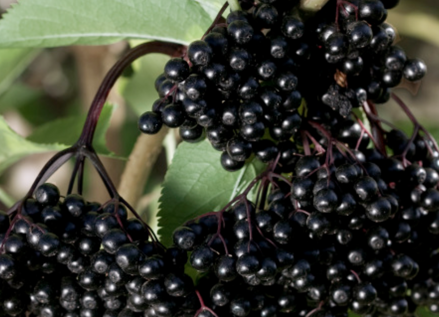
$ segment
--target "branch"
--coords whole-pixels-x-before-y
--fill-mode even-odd
[[[159,155],[162,149],[162,144],[164,139],[167,134],[168,130],[167,128],[162,128],[158,134],[152,135],[141,134],[138,138],[130,155],[121,178],[118,190],[121,196],[133,206],[136,207],[143,193],[144,186]]]
[[[81,135],[78,144],[83,145],[91,145],[98,120],[104,104],[111,89],[115,83],[127,66],[140,57],[141,57],[150,53],[160,53],[172,56],[178,56],[183,54],[185,47],[181,45],[172,43],[156,41],[152,41],[140,45],[132,49],[115,64],[106,75],[97,93],[96,94],[91,106]]]

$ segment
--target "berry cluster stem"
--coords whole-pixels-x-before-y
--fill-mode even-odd
[[[132,49],[112,67],[105,77],[96,94],[91,106],[81,135],[78,141],[81,144],[91,144],[100,114],[110,91],[117,79],[121,76],[123,72],[132,62],[141,57],[151,53],[161,53],[172,56],[178,56],[183,54],[185,47],[179,44],[157,41],[147,42]]]
[[[178,44],[157,41],[153,41],[138,46],[132,49],[113,66],[105,77],[93,101],[89,111],[81,134],[77,142],[70,147],[55,154],[44,166],[38,175],[25,197],[11,208],[7,211],[9,215],[13,215],[10,227],[8,233],[9,234],[17,220],[22,218],[22,211],[24,203],[32,196],[37,187],[43,183],[71,158],[75,158],[76,161],[71,179],[69,185],[68,193],[72,192],[76,176],[78,179],[78,193],[82,194],[82,187],[85,159],[89,160],[98,173],[104,184],[110,196],[111,200],[115,202],[115,210],[116,218],[119,203],[125,205],[134,215],[138,219],[148,228],[152,238],[155,242],[159,243],[157,238],[152,230],[141,218],[129,204],[121,197],[109,176],[104,166],[93,148],[92,143],[97,124],[104,104],[109,93],[116,81],[127,67],[135,60],[145,55],[152,53],[162,53],[171,56],[180,56],[184,54],[186,47]]]

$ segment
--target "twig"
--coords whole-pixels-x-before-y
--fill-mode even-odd
[[[218,13],[216,17],[208,29],[207,29],[202,38],[206,37],[217,24],[222,20],[222,16],[229,5],[228,1],[227,3],[226,1]]]
[[[167,128],[162,128],[158,134],[152,135],[141,134],[138,138],[130,155],[122,175],[118,190],[121,196],[133,206],[136,207],[143,193],[144,186],[159,155],[162,149],[162,144],[164,139],[167,134],[168,130]]]
[[[181,56],[185,49],[183,45],[157,41],[152,41],[139,45],[131,50],[113,66],[104,79],[94,99],[87,116],[87,119],[84,125],[83,131],[78,141],[81,144],[91,144],[100,114],[104,105],[111,88],[123,72],[127,66],[140,57],[141,57],[150,53],[160,53],[172,56]]]

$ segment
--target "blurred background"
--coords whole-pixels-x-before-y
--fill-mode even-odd
[[[74,134],[78,135],[89,106],[100,83],[108,70],[131,43],[122,42],[107,46],[82,47],[77,46],[48,49],[19,49],[0,56],[0,101],[0,112],[11,129],[28,140],[39,144],[75,141]],[[422,58],[428,66],[428,73],[416,93],[400,87],[394,90],[403,98],[419,119],[439,139],[439,67],[439,0],[401,0],[398,8],[390,10],[388,20],[399,32],[399,45],[403,47],[409,56]],[[159,55],[151,55],[137,61],[131,70],[116,85],[109,98],[110,104],[107,108],[109,127],[105,137],[108,150],[114,154],[102,158],[115,184],[119,184],[127,159],[139,135],[137,128],[137,117],[149,108],[156,98],[153,82],[160,73],[167,58]],[[53,153],[48,152],[31,155],[24,149],[13,155],[14,164],[0,171],[0,208],[6,208],[25,194],[41,168]],[[155,214],[160,188],[168,162],[176,145],[171,131],[163,143],[168,151],[161,151],[144,188],[139,189],[141,198],[136,206],[138,211],[146,216]],[[108,197],[96,174],[86,167],[85,197],[98,201],[105,201]],[[379,106],[380,114],[410,133],[411,126],[397,106],[392,102]],[[50,181],[57,184],[64,193],[73,167],[67,166],[58,172]],[[0,0],[0,12],[4,12],[13,1]],[[153,142],[149,146],[159,146]],[[104,148],[103,153],[110,153]]]

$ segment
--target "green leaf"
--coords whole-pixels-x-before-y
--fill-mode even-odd
[[[43,96],[43,92],[41,90],[33,89],[21,83],[15,83],[8,88],[0,98],[0,114],[11,109],[17,109],[24,106],[32,104],[33,107],[37,101]]]
[[[415,316],[422,317],[433,317],[437,315],[429,311],[427,307],[418,307],[418,308],[415,313]]]
[[[137,116],[139,116],[145,112],[151,110],[153,102],[159,97],[154,87],[154,83],[156,79],[163,71],[165,63],[169,60],[169,57],[158,54],[150,54],[140,59],[139,68],[129,79],[123,79],[121,90],[122,95],[129,106],[133,109]]]
[[[177,149],[164,181],[160,200],[159,221],[159,233],[165,246],[170,246],[172,242],[172,234],[175,229],[187,221],[207,212],[219,210],[238,194],[243,191],[254,178],[264,170],[265,164],[255,160],[248,164],[242,169],[233,173],[225,171],[220,164],[220,152],[214,150],[207,141],[194,144],[182,143]],[[252,192],[250,198],[255,194]]]
[[[215,19],[219,11],[226,1],[227,0],[194,0],[197,1],[210,16],[212,20]]]
[[[11,9],[3,15],[3,19],[0,23],[0,47],[47,47],[71,45],[99,45],[112,43],[124,39],[153,39],[186,44],[201,37],[212,21],[208,13],[195,0],[74,0],[24,0],[17,4],[13,4]]]
[[[21,49],[0,49],[0,95],[4,93],[11,85],[13,82],[24,70],[36,56],[40,50],[36,49]],[[3,39],[3,33],[2,36]]]
[[[27,139],[19,135],[10,128],[4,118],[0,116],[0,174],[11,165],[20,159],[32,154],[62,150],[73,144],[79,136],[86,116],[65,118],[54,121],[47,124],[36,129],[34,133]],[[105,154],[109,155],[110,151],[105,147],[105,133],[108,128],[112,112],[114,107],[109,105],[105,105],[95,133],[95,140],[94,145],[97,152],[101,154]]]
[[[45,144],[59,144],[65,147],[72,145],[76,142],[80,135],[87,115],[82,115],[80,116],[73,116],[52,121],[35,129],[33,133],[26,139],[36,143]],[[106,103],[103,108],[96,130],[93,145],[96,151],[101,154],[107,155],[111,154],[106,145],[105,135],[110,123],[111,116],[115,108],[115,107]]]
[[[27,156],[31,154],[41,153],[51,151],[57,151],[61,150],[65,148],[65,146],[58,144],[41,144],[33,142],[27,140],[10,129],[3,117],[0,117],[0,174],[8,167],[20,159]]]

